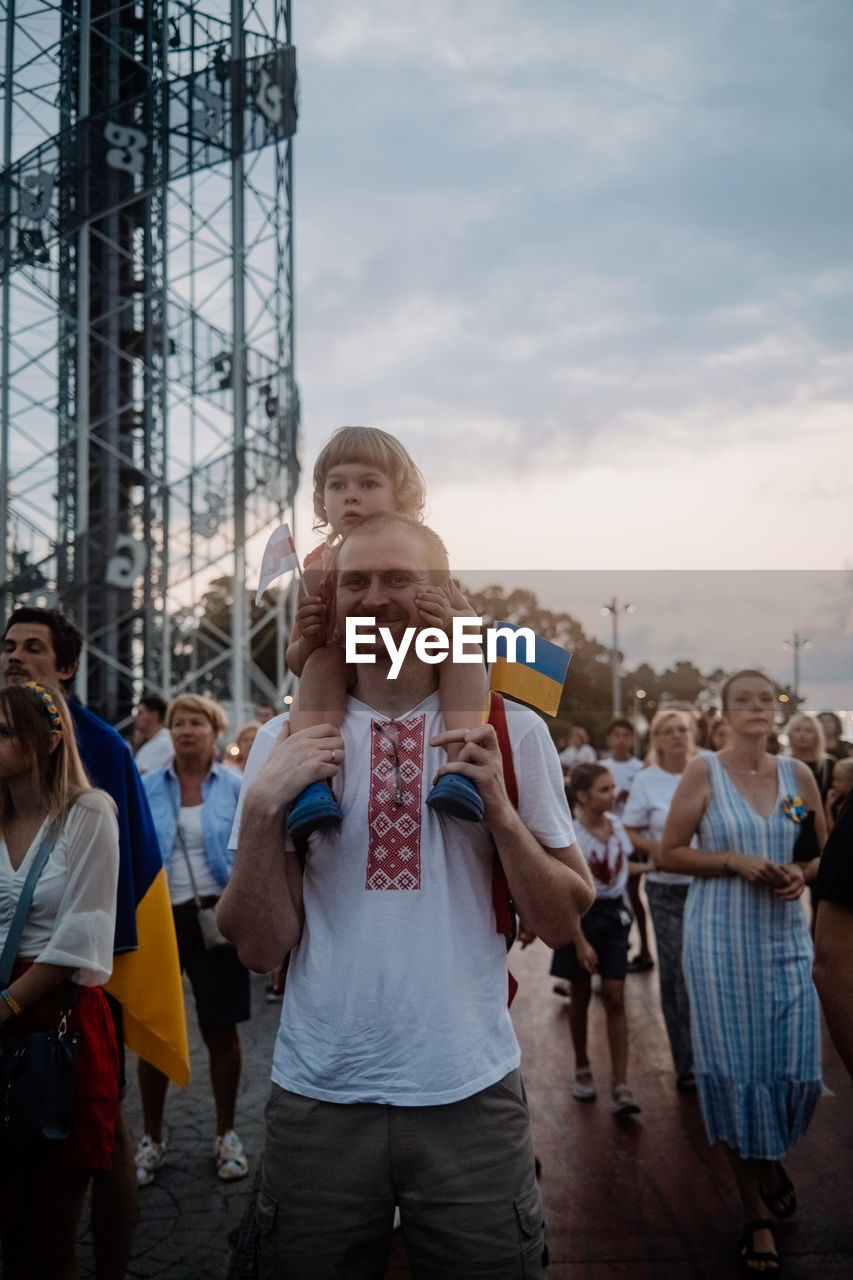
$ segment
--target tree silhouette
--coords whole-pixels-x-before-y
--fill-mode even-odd
[[[532,628],[537,634],[571,651],[572,659],[556,717],[543,717],[557,739],[575,724],[585,727],[597,748],[603,748],[612,712],[609,647],[586,635],[581,624],[569,612],[546,609],[531,590],[518,587],[508,592],[497,583],[475,591],[458,584],[475,613],[488,625],[503,621]],[[225,653],[230,645],[234,582],[230,576],[212,580],[196,614],[173,619],[175,637],[173,667],[177,681],[194,670],[202,673],[193,687],[221,701],[230,700],[230,664],[226,661],[208,667],[214,658]],[[658,674],[649,663],[641,663],[621,676],[623,706],[629,719],[639,712],[648,723],[660,707],[671,701],[688,702],[707,712],[719,707],[720,689],[728,674],[720,667],[705,675],[692,661],[683,658]],[[271,616],[252,638],[252,659],[270,681],[275,683],[277,671],[275,621]],[[789,685],[778,689],[783,699],[777,704],[780,721],[784,724],[799,704]],[[253,596],[247,601],[252,628],[276,601],[273,593],[266,593],[261,606],[255,606]]]

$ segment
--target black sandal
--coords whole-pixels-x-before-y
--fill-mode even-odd
[[[797,1209],[797,1199],[794,1186],[784,1169],[780,1161],[775,1161],[774,1166],[779,1185],[773,1191],[767,1192],[759,1185],[759,1192],[767,1209],[777,1217],[785,1219],[793,1216]]]
[[[757,1251],[754,1246],[754,1232],[763,1229],[772,1230],[772,1224],[770,1220],[764,1219],[758,1219],[745,1224],[739,1242],[739,1256],[741,1267],[754,1274],[773,1275],[778,1275],[781,1270],[781,1260],[778,1253]],[[772,1264],[762,1266],[755,1264]]]

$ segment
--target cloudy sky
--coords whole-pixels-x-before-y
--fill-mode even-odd
[[[635,620],[622,630],[629,662],[693,657],[713,665],[717,630],[721,661],[757,661],[791,678],[781,639],[814,631],[815,649],[802,657],[803,687],[818,702],[853,709],[851,478],[853,474],[853,58],[853,7],[845,0],[707,0],[702,5],[665,0],[360,0],[296,0],[293,19],[301,82],[301,119],[295,146],[297,370],[303,401],[305,492],[297,507],[297,543],[310,546],[309,469],[323,440],[343,422],[364,422],[398,433],[424,471],[430,488],[429,519],[444,536],[459,573],[548,570],[542,589],[604,639],[609,632],[592,599],[645,589]],[[684,578],[638,572],[703,570],[697,605],[685,608]],[[769,603],[742,615],[727,601],[757,593]],[[745,569],[765,571],[761,592],[731,574]]]

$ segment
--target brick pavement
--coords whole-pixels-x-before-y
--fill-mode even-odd
[[[539,942],[523,953],[513,952],[510,965],[522,983],[513,1013],[522,1045],[536,1149],[543,1163],[542,1192],[549,1228],[550,1280],[608,1280],[629,1274],[635,1280],[721,1280],[740,1275],[735,1259],[738,1224],[737,1198],[723,1153],[708,1147],[695,1098],[676,1094],[657,997],[656,973],[629,976],[627,993],[631,1036],[631,1082],[644,1108],[637,1121],[621,1125],[608,1115],[605,1101],[582,1105],[569,1096],[567,1083],[572,1064],[565,1002],[552,994],[547,951]],[[164,1280],[236,1280],[228,1237],[239,1225],[251,1198],[254,1176],[231,1186],[217,1181],[212,1164],[212,1108],[200,1040],[191,1014],[194,1078],[185,1093],[170,1088],[166,1115],[170,1156],[153,1185],[140,1192],[141,1217],[128,1276]],[[788,1280],[853,1280],[853,1088],[830,1044],[825,1049],[826,1092],[809,1133],[787,1163],[798,1190],[801,1208],[795,1220],[780,1225],[776,1236]],[[238,1130],[257,1170],[271,1055],[280,1006],[264,1003],[264,979],[253,978],[253,1019],[243,1027],[244,1077],[238,1108]],[[606,1054],[601,1001],[592,1001],[591,1053],[598,1080],[606,1086]],[[399,1237],[388,1269],[388,1280],[402,1280],[409,1275]],[[126,1109],[134,1135],[139,1132],[138,1090],[131,1081]],[[89,1236],[82,1243],[82,1280],[93,1278]]]
[[[566,1002],[553,995],[547,974],[548,952],[538,943],[526,953],[511,956],[511,966],[522,981],[515,1021],[523,1052],[536,1149],[543,1165],[541,1188],[549,1230],[550,1280],[609,1280],[630,1275],[633,1280],[727,1280],[743,1275],[735,1258],[740,1226],[739,1200],[723,1149],[708,1146],[696,1096],[678,1094],[659,1006],[657,972],[628,976],[626,994],[630,1033],[629,1081],[644,1110],[635,1121],[616,1122],[607,1109],[608,1063],[602,1002],[594,998],[591,1008],[590,1055],[600,1093],[597,1103],[581,1103],[569,1096],[568,1081],[573,1064]],[[826,1035],[824,1059],[825,1092],[806,1138],[790,1153],[785,1163],[798,1190],[799,1214],[774,1231],[787,1280],[853,1280],[853,1087]]]
[[[250,1176],[237,1183],[222,1183],[216,1176],[213,1160],[214,1116],[204,1048],[199,1035],[190,993],[186,990],[193,1071],[190,1084],[184,1092],[171,1085],[167,1096],[165,1130],[169,1157],[151,1185],[140,1190],[140,1215],[127,1280],[227,1280],[233,1250],[228,1235],[238,1229],[250,1200],[263,1143],[263,1109],[268,1091],[270,1062],[281,1006],[264,1002],[265,978],[252,975],[252,1019],[240,1028],[243,1056],[243,1073],[237,1109],[237,1130],[250,1157]],[[125,1103],[128,1120],[135,1140],[141,1133],[141,1115],[134,1057],[128,1056],[129,1078]],[[85,1230],[81,1242],[81,1280],[94,1280],[90,1235]]]

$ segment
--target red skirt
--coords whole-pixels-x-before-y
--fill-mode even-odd
[[[113,1140],[119,1100],[119,1061],[113,1021],[103,991],[98,987],[80,987],[68,1020],[68,1032],[78,1032],[80,1037],[71,1130],[68,1139],[44,1142],[33,1154],[39,1163],[49,1162],[51,1168],[68,1170],[109,1171],[112,1167]],[[4,1029],[11,1034],[56,1030],[67,986],[62,984],[6,1023]],[[16,963],[12,980],[30,966]]]

